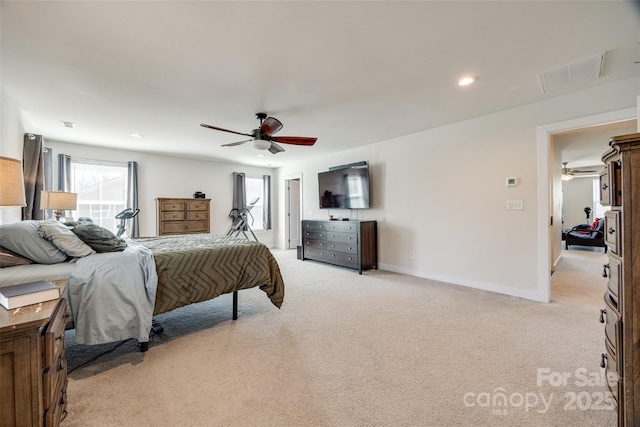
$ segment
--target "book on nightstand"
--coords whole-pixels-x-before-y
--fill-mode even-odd
[[[0,305],[9,310],[20,307],[56,299],[60,297],[60,288],[52,283],[45,281],[38,281],[36,282],[0,287]]]

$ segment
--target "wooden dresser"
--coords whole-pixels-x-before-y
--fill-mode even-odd
[[[66,415],[67,393],[67,364],[65,354],[65,326],[67,319],[67,306],[65,298],[10,310],[0,309],[0,423],[3,427],[16,426],[58,426]]]
[[[361,275],[364,269],[377,268],[377,221],[332,221],[302,220],[302,260],[309,259],[358,270]]]
[[[180,198],[157,198],[157,235],[204,233],[210,233],[210,199]]]
[[[606,166],[600,177],[601,203],[612,208],[605,215],[606,242],[609,248],[608,255],[608,263],[605,267],[605,273],[608,277],[607,289],[604,295],[605,307],[601,312],[600,321],[605,324],[605,351],[602,355],[601,365],[607,372],[607,382],[616,403],[619,426],[640,426],[640,133],[610,138],[611,149],[604,154],[602,159]]]

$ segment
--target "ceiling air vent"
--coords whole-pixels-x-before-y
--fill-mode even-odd
[[[601,77],[604,61],[605,52],[573,62],[544,72],[538,73],[539,78],[543,92],[545,93],[567,87],[574,84],[594,79]]]

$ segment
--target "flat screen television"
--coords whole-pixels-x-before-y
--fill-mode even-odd
[[[370,192],[369,169],[368,165],[357,164],[359,165],[349,166],[335,170],[318,173],[319,195],[319,204],[320,208],[346,209],[370,209],[370,200],[369,196]]]

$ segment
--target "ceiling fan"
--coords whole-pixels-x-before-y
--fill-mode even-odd
[[[562,179],[563,181],[567,181],[573,179],[574,175],[577,174],[591,174],[599,172],[598,170],[587,170],[573,169],[567,168],[567,166],[568,162],[562,162],[563,166],[562,171]]]
[[[256,118],[260,120],[260,127],[252,131],[252,133],[246,133],[238,132],[206,124],[201,124],[201,126],[215,130],[237,134],[251,137],[251,139],[225,144],[221,145],[224,147],[237,146],[251,141],[255,148],[262,150],[268,150],[274,154],[285,151],[278,143],[305,146],[313,146],[318,138],[309,137],[287,136],[272,136],[276,133],[283,127],[282,123],[278,120],[272,117],[267,117],[267,113],[257,113]]]

